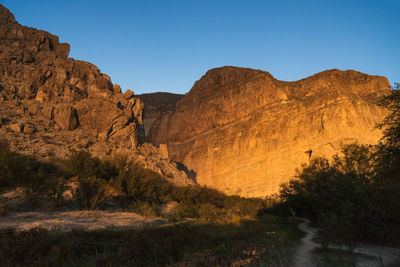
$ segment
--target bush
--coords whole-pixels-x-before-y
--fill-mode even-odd
[[[7,188],[12,187],[16,185],[19,174],[19,159],[18,154],[11,151],[9,147],[5,141],[0,140],[0,190],[3,190]]]
[[[48,198],[51,200],[53,207],[58,207],[61,202],[63,194],[66,188],[62,177],[64,173],[62,170],[51,162],[41,162],[31,156],[24,155],[11,151],[8,145],[4,141],[0,141],[0,190],[7,188],[20,187],[25,197],[26,201],[31,208],[37,207],[40,202]]]
[[[204,221],[211,222],[229,222],[233,221],[237,222],[239,217],[246,216],[257,216],[259,210],[266,205],[261,199],[246,199],[236,196],[227,196],[217,190],[199,186],[189,186],[181,187],[173,185],[165,179],[159,174],[145,168],[137,163],[130,161],[128,157],[124,155],[115,155],[110,159],[105,161],[92,157],[88,152],[78,151],[74,151],[69,160],[69,166],[70,172],[78,176],[79,182],[77,193],[75,195],[82,207],[91,209],[99,206],[107,196],[107,192],[104,188],[108,186],[113,188],[119,195],[120,204],[129,209],[146,216],[160,216],[160,206],[170,201],[176,201],[178,204],[173,216],[176,218],[198,218]],[[92,203],[93,200],[101,200],[96,204]]]
[[[343,241],[352,251],[358,242],[371,238],[373,233],[383,227],[379,214],[380,209],[375,200],[373,180],[372,178],[373,168],[371,161],[372,152],[368,146],[360,146],[353,144],[342,148],[343,156],[335,156],[333,162],[329,162],[326,158],[317,158],[311,161],[309,165],[304,165],[302,170],[298,171],[296,178],[291,180],[282,186],[280,193],[282,199],[301,216],[307,216],[322,227],[319,237],[319,241],[324,244],[329,241],[338,243]]]
[[[108,189],[108,185],[106,181],[100,178],[93,176],[82,178],[79,179],[78,186],[74,193],[75,198],[83,209],[88,209],[92,210],[97,208],[103,203],[107,196]]]
[[[50,200],[50,209],[54,210],[55,209],[59,208],[64,200],[64,192],[68,189],[70,189],[65,178],[62,176],[55,178],[47,181],[46,187],[47,189],[47,196]]]
[[[96,157],[92,157],[89,152],[83,151],[72,151],[68,161],[68,168],[72,175],[75,175],[83,179],[88,177],[93,176],[104,179],[104,180],[108,181],[114,177],[118,176],[118,171],[117,167],[113,165],[110,161],[103,161]]]
[[[132,202],[128,207],[128,209],[132,210],[137,213],[143,216],[148,217],[154,217],[159,216],[161,215],[160,210],[160,206],[156,204],[147,202]]]
[[[159,204],[163,203],[169,199],[168,195],[169,196],[172,185],[167,181],[160,175],[150,170],[144,168],[138,164],[131,164],[127,169],[119,171],[119,175],[111,182],[118,192],[124,196],[124,200],[129,203],[134,202],[136,203],[141,202],[155,203]]]

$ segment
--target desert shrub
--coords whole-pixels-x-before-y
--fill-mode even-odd
[[[103,179],[102,185],[106,184],[114,189],[119,195],[120,204],[126,208],[144,215],[160,216],[160,205],[167,203],[169,201],[176,201],[178,204],[173,216],[176,218],[198,218],[204,221],[229,221],[233,218],[244,216],[256,216],[260,208],[264,207],[264,202],[259,199],[247,199],[236,196],[233,197],[225,195],[217,190],[199,186],[187,186],[181,187],[173,185],[157,173],[148,169],[137,163],[130,161],[127,155],[114,155],[109,159],[105,161],[92,157],[88,152],[80,151],[74,151],[69,160],[70,171],[79,177],[79,194],[76,195],[83,208],[89,208],[93,205],[88,204],[99,189],[102,197],[107,197],[99,185],[93,186],[91,191],[85,178],[92,177],[89,182],[96,183]]]
[[[135,203],[144,202],[161,204],[168,200],[169,193],[171,189],[171,184],[167,181],[160,175],[148,169],[143,168],[140,164],[132,164],[125,170],[120,170],[119,174],[116,179],[111,182],[117,190],[122,194],[127,202],[130,203],[134,202]]]
[[[50,186],[59,180],[57,178],[63,175],[63,171],[51,162],[43,162],[39,161],[33,157],[24,155],[11,151],[6,142],[2,141],[0,143],[0,189],[16,187],[20,187],[25,197],[27,202],[32,209],[40,203],[40,201],[52,196],[54,191]],[[58,200],[62,195],[61,188],[58,189]]]
[[[46,182],[46,188],[47,196],[50,201],[50,209],[54,210],[60,207],[64,200],[64,192],[68,189],[70,189],[68,185],[67,184],[67,180],[62,176],[58,176],[60,177],[56,177],[53,179],[48,179]]]
[[[71,174],[83,179],[92,176],[98,177],[108,181],[112,178],[118,176],[118,171],[117,167],[113,165],[110,161],[105,160],[103,161],[96,157],[91,156],[90,152],[82,151],[72,151],[68,161],[68,168]]]
[[[26,201],[31,208],[35,208],[43,200],[51,199],[51,204],[54,208],[58,207],[61,202],[63,194],[66,188],[64,179],[62,178],[65,174],[59,163],[58,165],[54,164],[54,159],[49,162],[42,162],[31,156],[24,155],[11,151],[6,142],[0,140],[0,189],[16,187],[20,187],[25,197]]]
[[[110,195],[110,187],[121,172],[113,163],[107,160],[102,160],[96,157],[93,157],[89,152],[83,151],[72,151],[68,161],[68,169],[71,174],[78,177],[78,185],[74,193],[74,196],[82,209],[98,209]]]
[[[161,215],[160,210],[160,205],[156,204],[157,203],[145,202],[133,202],[129,204],[128,209],[131,210],[132,210],[139,214],[143,216],[150,217],[154,217],[159,216]]]
[[[63,172],[53,164],[48,162],[41,162],[30,156],[20,156],[19,157],[20,170],[16,185],[20,187],[26,198],[28,204],[33,208],[37,206],[41,201],[50,198],[51,201],[58,199],[56,203],[51,202],[56,206],[61,203],[62,196],[66,188],[62,186],[58,186],[58,183],[63,180]]]
[[[74,193],[75,198],[83,209],[90,209],[90,210],[98,208],[104,201],[108,195],[108,184],[104,179],[93,176],[83,178],[79,178],[78,185]]]
[[[341,156],[335,156],[332,162],[324,158],[317,158],[312,160],[309,165],[304,165],[295,178],[282,186],[280,194],[286,206],[295,209],[298,215],[309,217],[323,228],[319,236],[319,241],[324,244],[328,242],[345,243],[350,249],[354,249],[358,242],[371,238],[371,233],[383,227],[379,215],[380,211],[379,206],[376,205],[372,175],[373,171],[372,154],[369,147],[352,144],[343,148]]]
[[[14,187],[16,183],[19,175],[19,158],[17,153],[11,151],[6,141],[0,140],[0,190],[10,187]]]
[[[237,196],[228,196],[217,190],[198,186],[188,186],[184,187],[174,187],[171,192],[171,196],[174,201],[178,202],[178,205],[173,214],[174,218],[183,218],[188,217],[193,218],[197,218],[203,221],[210,222],[226,223],[237,222],[239,218],[248,216],[255,217],[259,214],[259,211],[265,207],[265,202],[260,199],[248,199]]]

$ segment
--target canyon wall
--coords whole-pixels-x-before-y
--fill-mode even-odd
[[[135,96],[140,99],[144,103],[143,116],[143,123],[145,131],[146,136],[148,135],[152,126],[157,118],[171,110],[175,108],[176,104],[183,96],[183,95],[164,92],[158,92],[154,93],[148,93]]]
[[[175,108],[156,120],[149,134],[149,139],[156,144],[166,144],[171,158],[183,164],[194,173],[199,184],[215,188],[227,193],[250,197],[261,197],[278,192],[280,183],[285,182],[295,174],[295,169],[308,162],[310,157],[325,156],[329,157],[339,152],[342,144],[357,142],[361,144],[376,144],[382,134],[375,127],[387,114],[386,110],[376,105],[378,98],[390,92],[390,84],[385,77],[373,76],[354,71],[328,70],[298,81],[290,82],[279,81],[267,72],[251,69],[232,67],[223,67],[208,71],[178,103]]]

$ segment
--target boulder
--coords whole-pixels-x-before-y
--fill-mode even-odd
[[[55,108],[54,106],[53,115],[53,119],[62,130],[75,130],[79,125],[79,120],[77,111],[75,108],[68,104],[58,104]]]

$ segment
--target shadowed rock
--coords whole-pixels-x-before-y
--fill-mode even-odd
[[[144,125],[146,137],[149,134],[150,130],[154,123],[157,118],[169,111],[174,109],[176,104],[184,95],[161,92],[151,93],[139,95],[136,96],[144,103],[143,118]]]

